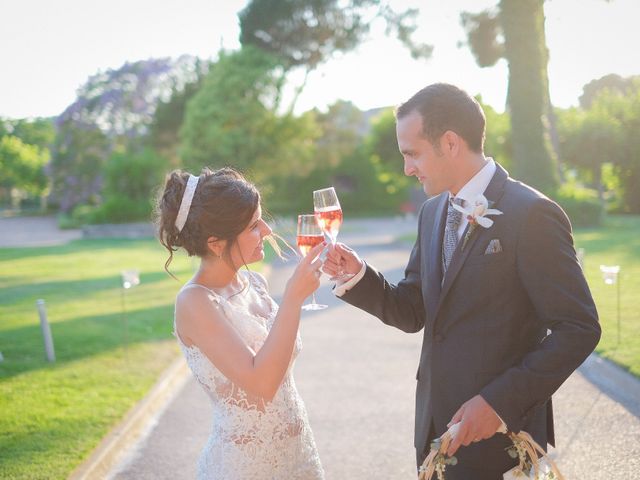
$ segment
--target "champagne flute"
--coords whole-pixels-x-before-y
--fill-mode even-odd
[[[312,248],[324,241],[324,235],[318,223],[315,215],[309,214],[298,215],[297,234],[297,245],[303,257],[307,255]],[[312,303],[303,305],[302,310],[321,310],[327,308],[327,305],[317,303],[315,297],[315,291],[312,295]]]
[[[343,220],[343,213],[336,193],[334,187],[330,187],[313,191],[314,207],[314,212],[320,227],[330,239],[332,244],[335,244],[339,230]]]
[[[339,231],[343,221],[343,213],[336,193],[334,187],[330,187],[313,191],[314,207],[314,211],[320,227],[329,238],[332,245],[335,245]],[[340,272],[330,279],[334,281],[339,280],[345,281],[353,276]]]

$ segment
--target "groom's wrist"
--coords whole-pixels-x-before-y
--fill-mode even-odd
[[[499,420],[500,424],[497,428],[496,433],[507,433],[508,429],[506,424],[502,418],[497,412],[493,406],[487,400],[482,394],[479,394],[480,397],[484,402],[489,409],[494,413],[495,417]]]
[[[354,275],[351,279],[343,282],[337,281],[333,292],[336,296],[340,297],[344,295],[348,291],[352,288],[361,280],[365,273],[367,268],[366,262],[362,261],[362,265],[360,271]]]

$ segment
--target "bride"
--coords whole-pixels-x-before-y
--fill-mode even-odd
[[[318,288],[321,262],[317,258],[325,244],[318,245],[301,261],[288,281],[280,307],[268,294],[265,278],[245,267],[264,258],[263,240],[273,232],[261,217],[260,195],[256,188],[233,169],[224,168],[214,171],[205,168],[199,177],[182,171],[173,171],[168,177],[157,207],[159,240],[170,253],[165,266],[167,270],[176,250],[181,247],[191,256],[201,257],[200,268],[178,293],[175,306],[175,335],[193,375],[210,398],[213,409],[213,419],[210,436],[201,454],[198,465],[198,479],[244,480],[249,479],[292,480],[323,479],[324,475],[310,428],[304,404],[297,391],[291,371],[292,365],[300,349],[299,326],[301,306],[305,298]]]

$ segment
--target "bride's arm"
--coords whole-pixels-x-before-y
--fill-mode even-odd
[[[205,292],[198,289],[188,289],[181,292],[176,303],[176,321],[178,333],[186,345],[195,344],[226,377],[245,391],[263,398],[268,401],[274,397],[287,371],[294,348],[300,317],[300,308],[305,298],[311,294],[320,285],[316,272],[319,267],[319,259],[312,263],[324,247],[323,243],[310,251],[309,255],[302,260],[287,284],[281,305],[273,325],[261,349],[255,354],[226,319],[220,305],[210,300]]]

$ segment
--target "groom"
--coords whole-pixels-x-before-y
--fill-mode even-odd
[[[396,286],[387,282],[384,276],[345,245],[337,244],[329,253],[323,269],[332,276],[342,271],[356,276],[335,288],[335,293],[349,303],[406,332],[424,331],[417,381],[414,443],[419,466],[429,452],[431,441],[444,433],[452,424],[460,425],[448,453],[457,457],[458,464],[447,468],[446,480],[497,480],[517,463],[504,450],[511,445],[507,437],[496,432],[525,430],[541,445],[555,444],[551,396],[594,349],[601,335],[596,309],[575,253],[569,220],[559,206],[537,191],[509,177],[505,169],[484,155],[485,116],[478,102],[457,87],[446,84],[435,84],[425,87],[397,109],[397,142],[404,161],[404,174],[416,177],[430,197],[422,206],[418,219],[418,235],[402,280]],[[454,203],[469,211],[482,193],[495,215],[462,215]]]

